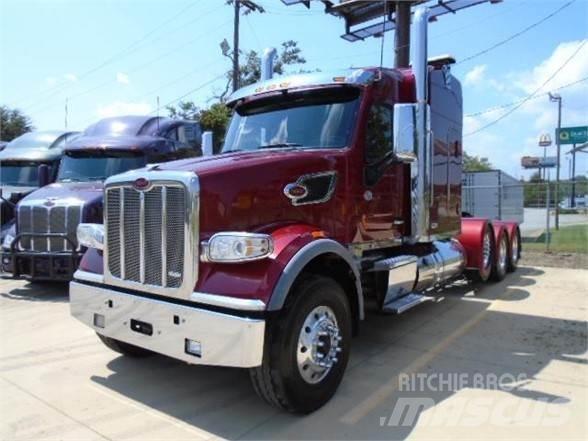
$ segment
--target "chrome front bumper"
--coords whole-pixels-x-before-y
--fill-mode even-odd
[[[262,363],[265,326],[265,321],[261,319],[253,319],[150,299],[77,282],[70,282],[70,302],[71,314],[100,334],[193,364],[239,367],[245,368],[258,366]],[[199,342],[201,346],[201,357],[186,352],[186,339]],[[131,324],[139,322],[151,327],[150,335],[131,328]]]

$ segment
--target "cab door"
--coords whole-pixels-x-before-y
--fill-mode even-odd
[[[364,198],[366,202],[366,209],[362,216],[360,230],[362,237],[362,241],[378,241],[396,239],[401,237],[404,231],[404,220],[402,216],[404,197],[404,180],[403,165],[395,161],[393,155],[393,106],[383,103],[375,103],[370,110],[366,130],[364,168]]]

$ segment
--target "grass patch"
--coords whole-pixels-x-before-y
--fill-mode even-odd
[[[550,250],[554,252],[564,252],[588,254],[588,224],[584,225],[578,225],[562,227],[559,230],[551,229],[551,239]],[[545,232],[534,240],[524,240],[524,250],[535,251],[545,251]]]

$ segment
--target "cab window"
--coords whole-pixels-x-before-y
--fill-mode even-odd
[[[386,159],[390,157],[390,152],[392,152],[393,142],[393,132],[392,128],[393,116],[393,111],[391,107],[383,105],[375,105],[371,107],[366,129],[365,155],[366,169],[366,183],[371,186],[377,181],[382,171],[382,167],[385,167]]]

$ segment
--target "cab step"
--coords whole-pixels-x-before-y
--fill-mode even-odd
[[[386,313],[396,314],[400,314],[424,302],[434,300],[434,297],[414,293],[410,293],[383,305],[382,311]]]

